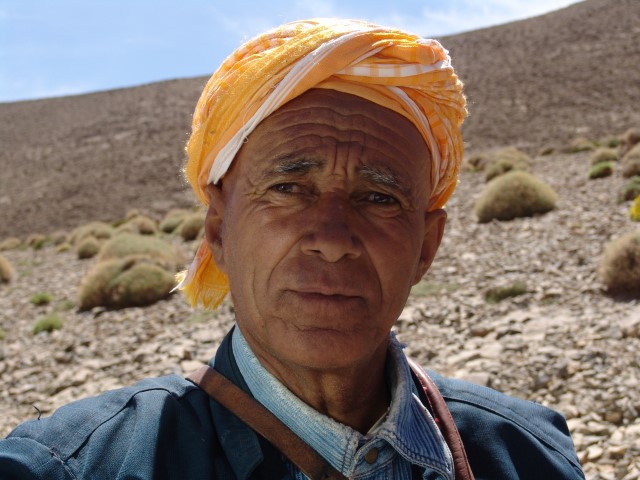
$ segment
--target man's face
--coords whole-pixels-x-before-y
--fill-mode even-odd
[[[248,138],[219,187],[208,187],[211,201],[206,226],[207,238],[218,266],[228,275],[238,324],[254,352],[266,366],[295,366],[324,370],[346,368],[372,361],[375,355],[385,355],[389,331],[402,310],[412,285],[419,281],[430,265],[440,240],[445,220],[444,212],[425,213],[430,189],[430,154],[415,126],[402,116],[366,100],[334,91],[317,89],[303,94],[265,119]]]

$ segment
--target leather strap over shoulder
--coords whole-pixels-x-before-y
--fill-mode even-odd
[[[453,458],[455,475],[456,480],[475,480],[470,467],[462,441],[452,416],[439,390],[433,381],[419,364],[413,360],[408,358],[409,363],[412,370],[420,382],[437,422],[439,428],[451,452]]]
[[[348,479],[336,470],[314,450],[294,433],[274,415],[261,404],[210,366],[204,366],[186,377],[201,388],[211,397],[217,401],[265,438],[312,480],[346,480]]]

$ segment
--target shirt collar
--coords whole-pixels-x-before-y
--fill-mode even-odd
[[[453,461],[449,450],[432,417],[420,401],[411,375],[409,366],[400,344],[392,333],[390,340],[387,368],[388,381],[391,389],[392,401],[386,417],[374,430],[365,435],[318,412],[299,399],[260,364],[239,329],[235,327],[232,337],[232,350],[240,372],[254,397],[328,461],[335,468],[347,476],[351,475],[367,450],[366,446],[380,439],[387,441],[401,456],[413,464],[436,469],[453,479]]]

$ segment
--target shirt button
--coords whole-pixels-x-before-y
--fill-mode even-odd
[[[364,457],[365,461],[369,464],[372,464],[377,460],[378,456],[378,449],[374,447],[375,448],[372,448],[366,453]]]

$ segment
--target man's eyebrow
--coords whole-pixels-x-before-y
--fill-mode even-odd
[[[407,184],[403,182],[399,175],[394,171],[392,169],[368,165],[365,165],[358,167],[358,173],[367,180],[372,183],[396,190],[405,195],[409,195],[411,190]]]
[[[303,174],[314,168],[320,168],[323,166],[323,162],[305,158],[296,158],[284,157],[276,159],[263,173],[262,176],[263,180],[266,180],[286,174]]]

